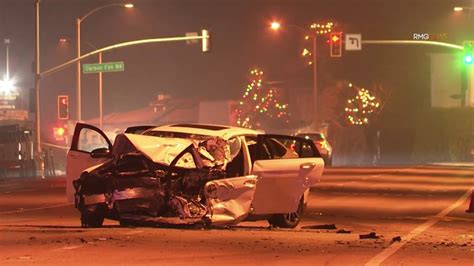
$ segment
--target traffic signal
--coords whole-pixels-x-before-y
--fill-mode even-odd
[[[68,120],[69,118],[69,103],[68,96],[66,95],[59,95],[57,99],[58,113],[58,119],[61,120]]]
[[[54,127],[53,129],[54,139],[57,141],[64,141],[66,136],[65,135],[66,131],[64,127]]]
[[[473,60],[472,48],[473,44],[472,42],[465,42],[464,47],[464,60],[465,64],[469,64],[468,65],[472,64]]]
[[[330,56],[333,57],[341,57],[342,55],[342,33],[340,32],[334,32],[330,34]]]
[[[209,52],[210,50],[210,38],[209,31],[207,30],[202,30],[202,51],[205,52]]]

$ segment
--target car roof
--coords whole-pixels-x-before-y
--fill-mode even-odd
[[[264,134],[264,132],[256,130],[245,128],[222,125],[207,124],[191,123],[189,124],[175,124],[159,126],[149,130],[152,131],[159,131],[174,132],[195,134],[200,135],[222,137],[220,138],[228,139],[235,136],[245,135],[249,135],[254,136],[260,134]]]

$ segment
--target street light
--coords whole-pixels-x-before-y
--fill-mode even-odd
[[[98,76],[98,84],[99,104],[99,128],[103,130],[103,73],[99,71]],[[98,48],[90,42],[86,41],[85,43],[91,48],[94,50],[98,50]],[[100,64],[103,62],[102,57],[102,52],[98,52],[98,63]],[[68,38],[60,38],[59,41],[62,44],[70,41],[70,39]]]
[[[312,52],[305,48],[301,54],[303,57],[313,55],[313,60],[307,63],[313,66],[313,117],[312,126],[314,130],[319,130],[318,111],[318,97],[317,64],[317,36],[327,34],[331,32],[334,25],[331,21],[327,23],[320,24],[318,23],[312,23],[309,30],[307,30],[302,27],[296,25],[290,24],[286,25],[289,27],[293,27],[301,31],[305,34],[304,40],[308,40],[312,37],[313,45]],[[280,23],[276,21],[271,23],[271,29],[278,32],[282,27]],[[306,33],[310,32],[310,34]]]
[[[15,83],[15,82],[6,75],[5,76],[3,80],[0,80],[0,93],[9,94],[16,90]]]
[[[277,30],[279,29],[281,25],[280,24],[279,22],[275,21],[271,23],[271,29],[276,31]]]
[[[456,6],[458,7],[454,7],[454,11],[459,12],[463,11],[463,7]]]
[[[121,7],[129,9],[134,7],[132,3],[122,4],[115,3],[113,4],[109,4],[98,7],[92,10],[87,13],[82,17],[76,19],[77,37],[77,59],[81,56],[81,24],[86,18],[100,10],[110,7]],[[76,73],[77,77],[76,77],[77,111],[77,116],[76,118],[78,122],[82,121],[81,112],[81,63],[79,59],[76,64]]]

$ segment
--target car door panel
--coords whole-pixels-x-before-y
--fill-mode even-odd
[[[70,150],[68,152],[66,160],[66,194],[68,202],[73,203],[75,190],[72,183],[75,179],[79,178],[82,172],[86,169],[104,162],[111,159],[109,158],[91,158],[91,151],[95,148],[100,148],[104,146],[111,150],[112,146],[105,134],[99,129],[93,126],[81,123],[77,123],[75,129],[71,144]],[[91,135],[101,139],[95,143],[87,143],[88,139],[83,139],[86,131]]]
[[[309,154],[305,154],[301,152],[302,147],[298,152],[294,150],[294,147],[285,147],[276,137],[290,141],[301,141],[300,147],[303,143],[313,150],[317,150],[312,143],[303,139],[288,136],[274,135],[264,135],[260,137],[258,143],[273,143],[282,147],[275,149],[271,147],[267,147],[263,149],[259,147],[264,153],[261,160],[256,160],[253,165],[252,174],[256,175],[260,178],[257,184],[254,200],[252,204],[255,214],[268,214],[296,212],[301,198],[307,189],[319,182],[321,176],[324,168],[324,161],[319,157],[319,153]],[[273,154],[276,150],[280,150],[280,154]],[[273,142],[268,142],[269,137]],[[293,157],[296,153],[296,158]]]
[[[210,212],[208,215],[212,224],[216,225],[223,224],[227,224],[231,223],[236,224],[246,218],[250,211],[251,205],[254,197],[257,180],[257,176],[251,175],[246,176],[229,178],[207,182],[205,186],[204,192],[210,208]]]

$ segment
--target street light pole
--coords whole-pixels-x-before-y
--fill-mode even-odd
[[[6,46],[6,80],[10,80],[9,67],[9,49],[10,39],[4,39],[4,43]]]
[[[79,123],[80,122],[82,121],[81,112],[81,62],[79,59],[76,64],[76,86],[77,114],[76,119]],[[77,17],[76,22],[77,33],[76,40],[77,40],[76,47],[77,51],[76,53],[78,59],[81,55],[81,46],[80,48],[81,42],[81,19]]]
[[[310,27],[311,31],[311,35],[313,43],[312,46],[313,46],[312,51],[313,59],[310,63],[313,67],[313,96],[312,119],[312,123],[311,127],[316,131],[319,131],[319,113],[318,90],[318,82],[317,63],[318,59],[317,54],[317,46],[318,34],[322,35],[331,32],[333,26],[333,22],[329,22],[325,24],[312,23]],[[277,31],[281,28],[280,22],[275,21],[270,24],[272,30]],[[291,24],[287,24],[288,27],[293,27],[305,33],[307,32],[307,30],[299,26]],[[305,39],[309,40],[310,35],[306,35]],[[306,54],[304,52],[303,56]]]
[[[115,7],[134,8],[133,4],[128,3],[126,4],[122,4],[112,3],[114,4],[109,4],[98,7],[92,10],[87,13],[82,17],[76,19],[76,28],[77,36],[76,40],[77,42],[76,46],[77,50],[77,58],[81,58],[81,24],[86,18],[100,10],[110,7]],[[77,121],[80,122],[82,121],[81,102],[81,63],[79,59],[76,64],[76,86],[77,108]]]
[[[103,81],[102,77],[103,73],[101,72],[99,72],[99,112],[99,128],[102,129],[103,129]],[[102,62],[102,52],[100,52],[98,56],[99,58],[99,64],[103,63]]]
[[[42,162],[41,151],[42,153],[41,145],[40,136],[41,138],[40,127],[41,123],[40,122],[40,41],[39,43],[40,37],[40,0],[35,0],[35,16],[36,24],[35,36],[36,41],[35,50],[35,82],[36,104],[36,154],[37,160],[39,168],[42,174],[44,173],[44,166]]]

